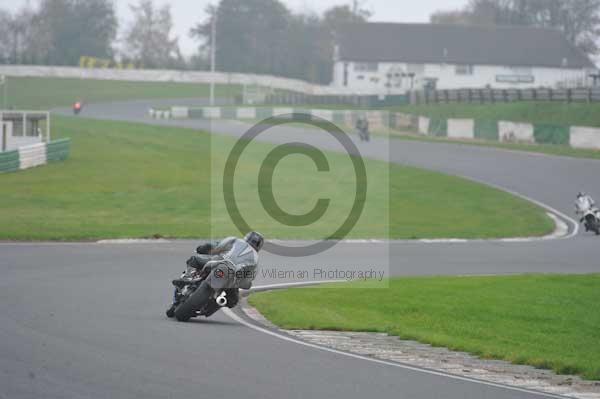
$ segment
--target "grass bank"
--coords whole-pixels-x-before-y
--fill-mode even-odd
[[[209,86],[205,84],[162,82],[136,82],[80,79],[58,78],[16,77],[6,77],[8,106],[17,109],[47,109],[59,106],[68,106],[79,100],[90,103],[96,102],[175,98],[193,98],[209,96]],[[222,98],[232,98],[236,95],[241,93],[241,87],[237,85],[216,85],[216,96]]]
[[[160,236],[171,237],[203,237],[229,235],[236,231],[227,212],[222,196],[222,176],[220,172],[235,141],[231,138],[185,129],[64,117],[54,117],[53,122],[54,137],[72,137],[71,157],[68,161],[0,176],[0,239],[27,240],[64,240]],[[408,238],[475,237],[488,238],[547,234],[554,225],[540,208],[506,193],[456,177],[374,161],[367,161],[368,188],[364,211],[350,237]],[[302,214],[309,212],[319,198],[330,198],[331,205],[319,223],[302,228],[283,226],[266,213],[259,200],[257,178],[260,166],[273,145],[253,143],[244,154],[236,173],[235,190],[239,208],[250,224],[270,237],[287,238],[321,238],[331,233],[348,214],[354,200],[355,180],[351,163],[345,155],[327,154],[331,172],[318,173],[311,158],[299,155],[288,156],[278,164],[273,179],[275,196],[280,206],[289,213]],[[439,198],[444,198],[444,207],[439,207]],[[423,215],[427,215],[428,222],[423,224]]]
[[[420,105],[410,105],[395,107],[391,110],[429,117],[446,119],[453,118],[468,118],[492,121],[502,120],[540,124],[547,124],[567,126],[581,126],[600,127],[600,103],[574,103],[544,102],[515,102],[511,103],[477,104],[442,104]]]
[[[578,374],[587,379],[600,379],[600,275],[564,276],[536,275],[499,277],[437,277],[392,279],[388,289],[361,289],[361,284],[355,284],[354,289],[318,288],[293,289],[255,294],[250,297],[250,303],[258,308],[269,320],[286,329],[307,329],[381,332],[455,350],[468,352],[485,358],[504,359],[515,363],[550,369],[562,374]]]
[[[528,123],[545,126],[550,126],[562,131],[568,131],[570,126],[581,126],[600,127],[600,103],[581,103],[519,102],[511,103],[477,104],[447,104],[409,105],[391,108],[390,110],[439,119],[464,118],[493,123],[500,120]],[[471,145],[484,146],[570,157],[600,159],[600,151],[595,150],[577,149],[569,147],[568,143],[554,144],[537,144],[503,143],[495,141],[471,140],[455,140],[442,137],[433,137],[417,135],[400,136],[407,140],[432,141],[455,143],[463,143]]]

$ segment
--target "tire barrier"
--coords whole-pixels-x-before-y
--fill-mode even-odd
[[[576,148],[591,149],[595,149],[600,150],[600,128],[578,127],[570,127],[570,133],[569,142],[571,147]]]
[[[428,135],[430,130],[430,119],[426,117],[420,116],[418,119],[418,133],[425,135]]]
[[[518,123],[506,121],[498,121],[499,141],[504,142],[531,143],[535,143],[534,134],[534,128],[533,124],[523,123]]]
[[[19,170],[19,152],[16,150],[12,150],[14,151],[2,152],[0,154],[0,173],[7,172],[11,172]]]
[[[70,139],[60,139],[46,144],[47,156],[47,162],[62,161],[68,159],[70,152]]]
[[[19,155],[19,169],[23,170],[37,166],[43,165],[47,163],[47,151],[45,142],[21,147],[18,149]]]
[[[0,153],[0,173],[17,171],[47,164],[48,162],[63,161],[69,158],[70,152],[70,139],[61,139],[47,143],[39,143],[31,145],[23,146],[17,150]]]
[[[600,128],[563,126],[557,125],[470,119],[445,119],[384,111],[362,110],[310,109],[283,107],[204,107],[192,108],[179,106],[166,110],[150,109],[149,113],[152,118],[161,119],[226,119],[261,120],[271,117],[299,113],[308,114],[312,117],[324,119],[339,125],[354,127],[358,115],[367,116],[371,128],[376,129],[386,127],[399,132],[415,132],[422,135],[460,140],[474,140],[510,143],[563,145],[581,149],[593,149],[600,150]]]
[[[475,133],[474,120],[466,119],[449,119],[447,123],[447,135],[449,138],[462,139],[475,139]]]

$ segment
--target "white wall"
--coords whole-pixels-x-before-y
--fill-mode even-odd
[[[449,65],[431,64],[426,66],[426,76],[439,78],[437,85],[438,89],[472,88],[479,88],[489,86],[502,89],[507,88],[520,88],[524,89],[542,87],[547,87],[556,88],[560,82],[570,82],[574,87],[578,81],[584,86],[586,83],[587,71],[583,69],[543,68],[526,68],[530,71],[521,71],[509,67],[501,66],[482,66],[478,65],[473,67],[473,75],[457,75],[455,69],[455,65]],[[518,75],[530,75],[534,76],[534,81],[530,83],[518,83],[498,82],[495,78],[499,75],[511,76]]]
[[[129,70],[107,69],[90,69],[74,67],[55,67],[19,65],[0,65],[0,75],[20,77],[50,77],[107,80],[162,82],[197,83],[208,83],[213,82],[220,84],[256,85],[278,89],[295,91],[307,94],[322,95],[339,95],[354,94],[351,89],[313,84],[299,80],[267,75],[246,74],[197,71],[155,70]]]
[[[27,145],[37,144],[42,142],[41,136],[24,136],[26,137],[20,136],[14,136],[7,139],[7,144],[6,151],[15,150],[23,146],[29,146]]]
[[[43,137],[40,135],[36,136],[32,136],[22,135],[23,132],[15,132],[13,128],[12,122],[8,121],[4,121],[3,124],[7,126],[6,133],[6,146],[5,151],[9,151],[19,149],[20,147],[40,143],[43,141]],[[22,134],[19,136],[14,136],[15,133]],[[0,130],[0,140],[2,140],[1,134],[3,133]],[[2,150],[0,147],[0,151]],[[1,142],[0,145],[1,148]]]
[[[437,79],[437,89],[482,88],[489,86],[495,88],[523,88],[521,89],[544,87],[556,88],[560,82],[566,82],[571,86],[589,84],[587,78],[589,71],[582,69],[552,68],[514,68],[503,66],[473,65],[473,75],[456,75],[456,65],[450,64],[426,64],[421,66],[422,73],[417,73],[413,82],[414,89],[422,89],[427,77]],[[408,70],[408,63],[379,63],[377,72],[355,71],[355,63],[349,62],[347,67],[348,75],[348,88],[358,91],[402,94],[411,89],[411,79],[407,77],[395,77],[396,73]],[[530,83],[509,83],[497,82],[496,77],[500,75],[522,75],[531,73],[534,77],[534,81]],[[344,61],[337,61],[334,67],[334,78],[333,85],[337,87],[343,87]],[[385,87],[389,80],[387,74],[392,72],[392,88]],[[363,79],[359,79],[362,75]]]

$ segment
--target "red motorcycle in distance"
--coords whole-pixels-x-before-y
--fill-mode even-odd
[[[82,110],[83,106],[82,102],[79,102],[79,101],[73,104],[73,111],[74,115],[79,115]]]

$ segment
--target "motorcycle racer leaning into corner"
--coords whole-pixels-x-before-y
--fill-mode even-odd
[[[209,242],[199,245],[196,250],[196,254],[189,258],[186,263],[188,267],[196,269],[202,274],[208,275],[217,264],[219,260],[227,260],[236,267],[239,277],[236,277],[234,287],[225,289],[227,300],[227,307],[232,308],[236,306],[239,301],[239,289],[250,289],[258,268],[258,253],[264,245],[264,238],[259,232],[250,232],[242,239],[234,237],[228,237],[218,242]],[[220,309],[220,306],[213,300],[208,303],[202,315],[209,317]],[[167,312],[167,317],[173,317],[177,303],[175,302]],[[181,280],[174,280],[173,284],[177,287]]]
[[[595,203],[592,197],[582,192],[579,192],[576,199],[575,204],[576,214],[580,215],[584,215],[587,211],[595,207]],[[580,221],[581,222],[583,221],[583,217]]]

